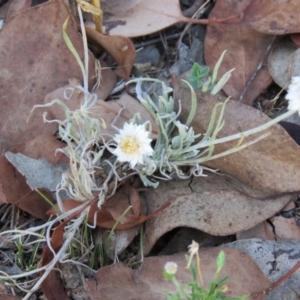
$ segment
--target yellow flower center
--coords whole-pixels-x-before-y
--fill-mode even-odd
[[[136,153],[139,147],[139,145],[136,138],[131,136],[132,137],[128,136],[130,137],[127,137],[120,142],[120,147],[123,152],[127,154],[132,154]]]

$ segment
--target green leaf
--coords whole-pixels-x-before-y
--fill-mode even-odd
[[[226,52],[226,49],[221,55],[214,68],[212,78],[212,84],[215,84],[217,77],[219,68],[222,62],[224,56]]]
[[[217,266],[217,272],[219,273],[224,266],[225,262],[225,253],[222,249],[222,251],[220,251],[219,255],[218,255],[216,264]]]
[[[201,78],[202,78],[208,75],[210,70],[211,69],[207,66],[204,66],[201,70]]]
[[[225,73],[215,86],[213,88],[211,92],[209,93],[213,95],[214,95],[218,93],[223,87],[227,82],[231,76],[231,73],[235,70],[234,68]]]
[[[63,37],[66,44],[69,49],[74,56],[77,62],[81,69],[84,78],[86,75],[86,74],[84,66],[81,60],[79,55],[70,39],[67,34],[66,31],[67,25],[69,20],[69,16],[64,23],[62,28],[63,32]]]
[[[192,75],[197,78],[197,77],[201,76],[201,68],[199,64],[198,63],[194,63],[192,69]]]

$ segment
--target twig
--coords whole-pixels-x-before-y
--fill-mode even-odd
[[[197,18],[198,18],[202,15],[203,15],[205,11],[205,7],[209,4],[210,0],[207,0],[204,4],[200,6],[194,14],[193,13],[192,19]],[[192,24],[193,23],[187,23],[183,31],[182,32],[180,37],[177,43],[177,47],[176,48],[178,49],[180,45],[183,38],[183,37]]]
[[[273,36],[272,40],[268,46],[265,53],[264,54],[256,70],[251,77],[244,89],[239,98],[239,102],[242,102],[245,94],[248,90],[251,85],[259,72],[261,69],[263,65],[265,60],[273,47],[274,44],[276,39],[276,36]]]
[[[136,49],[143,47],[144,47],[155,44],[161,41],[161,38],[155,38],[149,41],[137,43],[134,44]],[[176,39],[182,34],[180,33],[173,33],[175,34],[167,35],[165,37],[166,40]]]

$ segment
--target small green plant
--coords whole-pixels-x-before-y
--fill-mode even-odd
[[[216,265],[217,268],[214,276],[207,289],[204,286],[200,267],[199,244],[193,241],[191,245],[189,246],[190,250],[189,251],[190,255],[187,256],[188,262],[187,268],[189,268],[191,272],[192,276],[192,282],[186,286],[184,286],[178,282],[176,278],[177,266],[176,262],[167,262],[164,268],[163,274],[165,279],[172,281],[176,287],[178,291],[174,294],[168,293],[168,300],[179,300],[183,299],[190,300],[245,300],[249,298],[249,294],[238,297],[229,297],[224,294],[228,289],[225,283],[229,278],[228,276],[218,279],[221,271],[224,266],[225,262],[225,253],[222,249],[219,254],[217,258]],[[191,263],[194,256],[196,256],[196,265]]]
[[[187,78],[192,87],[196,90],[202,88],[204,83],[203,80],[208,76],[210,69],[208,66],[203,66],[205,67],[200,66],[198,63],[194,63],[190,74],[187,74]]]
[[[234,69],[232,69],[225,73],[217,83],[217,79],[218,71],[224,57],[226,49],[221,55],[214,68],[212,76],[208,77],[210,70],[208,66],[201,67],[198,63],[194,63],[190,74],[187,74],[188,81],[194,90],[200,90],[207,93],[214,95],[218,93],[223,87],[229,79]]]

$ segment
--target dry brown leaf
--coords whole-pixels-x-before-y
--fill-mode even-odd
[[[177,280],[183,284],[189,284],[192,280],[191,273],[186,267],[186,260],[183,253],[179,253],[171,256],[149,257],[144,259],[140,268],[134,270],[125,266],[121,263],[114,264],[98,271],[94,278],[87,282],[87,291],[91,300],[108,300],[115,299],[130,300],[134,299],[145,300],[165,300],[167,297],[167,292],[175,292],[176,289],[173,283],[164,279],[162,273],[165,263],[169,261],[177,262],[178,266],[178,271],[176,275]],[[272,284],[259,269],[253,259],[245,253],[238,251],[224,248],[226,259],[225,266],[221,272],[220,277],[229,276],[229,280],[225,283],[228,287],[227,295],[234,296],[239,296],[267,288]],[[203,248],[198,252],[200,253],[201,265],[204,284],[206,287],[212,279],[216,269],[216,259],[221,248]]]
[[[81,78],[81,70],[64,42],[62,34],[62,25],[70,14],[63,0],[53,0],[31,8],[20,14],[15,15],[11,20],[7,22],[0,32],[0,46],[2,50],[0,54],[0,84],[1,90],[0,101],[1,105],[0,116],[0,154],[4,150],[10,150],[17,145],[27,141],[42,133],[56,131],[56,125],[44,126],[41,115],[37,114],[33,115],[29,123],[26,122],[32,107],[36,104],[41,104],[46,94],[61,86],[65,85],[68,79],[74,77]],[[67,33],[82,59],[83,56],[82,38],[77,32],[75,23],[70,19]],[[92,72],[95,64],[93,57],[90,55],[91,84],[93,85],[95,73]]]
[[[52,269],[41,285],[44,295],[48,300],[68,300],[70,299],[67,294],[63,286],[63,284],[58,271]],[[54,229],[51,239],[51,246],[53,250],[57,253],[61,247],[63,243],[63,236],[65,227],[70,220],[70,218],[59,225]],[[54,256],[48,245],[45,245],[43,253],[41,263],[42,267],[47,265],[53,260]],[[39,276],[42,276],[45,271],[41,271]]]
[[[48,219],[46,212],[51,207],[41,197],[41,196],[31,189],[28,185],[25,178],[14,166],[10,164],[3,155],[0,159],[0,188],[1,186],[0,199],[0,203],[9,203],[14,205],[36,217],[44,220]],[[36,137],[33,139],[14,148],[12,153],[21,153],[31,158],[35,159],[46,158],[51,164],[62,163],[68,163],[69,159],[62,153],[55,153],[57,148],[62,148],[66,145],[59,141],[53,136],[48,134],[44,134]],[[51,192],[43,189],[40,189],[49,199],[53,199],[53,196]]]
[[[106,251],[107,256],[113,261],[116,261],[118,255],[122,253],[130,244],[139,232],[143,224],[141,224],[134,227],[124,230],[114,230],[112,233],[111,231],[104,228],[97,227],[95,230],[97,235],[95,240],[95,244],[101,244],[107,246]]]
[[[181,22],[204,24],[219,22],[236,22],[241,19],[239,15],[233,16],[231,14],[229,19],[210,20],[203,20],[191,19],[184,17],[181,11],[179,1],[177,0],[162,1],[158,0],[129,0],[125,1],[113,0],[105,0],[101,2],[101,7],[104,13],[103,23],[106,34],[132,37],[143,36],[158,31],[175,24]],[[93,23],[90,27],[94,27]]]
[[[114,71],[106,65],[105,61],[99,60],[100,67],[99,72],[100,70],[100,85],[98,86],[95,85],[92,90],[93,93],[97,95],[98,99],[104,100],[107,99],[116,85],[117,77]],[[60,99],[64,100],[64,91],[66,87],[70,87],[74,88],[78,85],[82,86],[80,82],[76,77],[68,79],[69,84],[67,86],[61,87],[56,90],[52,91],[46,95],[45,100],[45,104],[54,99]],[[72,95],[71,100],[72,101],[68,101],[67,106],[70,106],[73,110],[79,108],[79,101],[75,95]],[[80,94],[76,96],[79,97]]]
[[[98,32],[92,28],[86,27],[86,31],[89,41],[102,48],[114,59],[118,66],[116,73],[126,81],[129,79],[132,68],[136,57],[135,46],[129,38],[122,36],[109,36]]]
[[[256,238],[260,239],[280,242],[281,241],[300,241],[300,228],[297,224],[295,218],[285,218],[281,216],[275,216],[270,219],[272,226],[267,222],[265,221],[250,229],[246,231],[237,234],[237,240],[246,239]]]
[[[135,220],[139,217],[141,210],[141,202],[140,197],[138,192],[135,188],[131,187],[129,183],[126,183],[106,202],[103,206],[111,215],[116,222],[130,205],[131,207],[130,211],[120,220],[120,224],[124,224]]]
[[[6,14],[5,18],[5,22],[9,21],[11,18],[17,14],[22,12],[30,8],[31,6],[32,0],[12,0],[10,1],[9,2],[9,7]]]
[[[109,101],[106,102],[100,99],[97,101],[95,106],[90,109],[91,116],[99,119],[101,123],[105,120],[106,128],[101,128],[101,132],[105,137],[110,138],[109,136],[117,134],[117,131],[111,125],[113,122],[116,128],[123,128],[124,123],[133,118],[136,113],[139,113],[144,122],[148,120],[152,123],[152,139],[156,138],[158,131],[158,127],[154,119],[142,104],[127,94],[123,94],[119,100]],[[79,108],[83,98],[83,93],[73,93],[72,97],[67,101],[64,97],[64,92],[67,87],[75,88],[77,84],[77,80],[71,80],[70,84],[51,93],[46,96],[45,102],[50,102],[55,99],[59,99],[64,102],[68,106],[70,110],[75,110]],[[50,116],[46,115],[48,119],[54,119],[65,120],[65,114],[62,108],[57,104],[56,104],[46,109],[41,107],[38,112],[46,111],[50,112]],[[119,113],[119,118],[115,118]]]
[[[24,155],[33,159],[38,159],[42,158],[46,159],[50,163],[55,164],[59,162],[69,163],[69,159],[61,152],[55,152],[59,148],[64,148],[65,144],[57,139],[54,135],[46,134],[42,134],[27,142],[17,146],[12,151],[12,153],[20,153]]]
[[[42,283],[41,286],[43,293],[47,300],[72,300],[68,296],[64,288],[63,282],[61,278],[59,277],[60,273],[57,271],[52,270],[47,277]]]
[[[170,203],[164,203],[157,209],[150,214],[146,216],[141,214],[140,201],[140,197],[135,188],[125,185],[118,190],[115,195],[111,197],[108,201],[103,204],[100,209],[98,207],[96,203],[92,204],[89,210],[89,213],[87,218],[90,224],[94,224],[95,220],[97,226],[108,229],[112,229],[125,211],[131,206],[133,206],[120,221],[114,229],[120,230],[124,230],[129,229],[136,226],[157,215],[158,214],[170,205]],[[81,205],[82,205],[82,202],[72,199],[68,199],[63,201],[64,210],[68,211]],[[57,210],[55,206],[47,211],[47,215],[55,215]],[[96,213],[96,219],[95,218]]]
[[[147,222],[145,228],[145,240],[144,251],[147,255],[151,249],[159,238],[164,234],[177,227],[190,227],[203,231],[212,235],[223,236],[230,235],[248,229],[269,218],[282,209],[286,204],[290,200],[291,196],[278,196],[268,200],[265,199],[275,193],[263,193],[260,191],[252,189],[232,178],[225,175],[220,175],[208,172],[207,177],[197,177],[192,180],[173,180],[169,182],[161,182],[158,188],[154,190],[148,190],[144,195],[149,207],[149,212],[154,211],[163,204],[170,201],[170,206],[154,218]]]
[[[107,122],[108,126],[106,130],[108,131],[112,131],[112,129],[109,125],[115,117],[116,113],[120,111],[121,108],[124,108],[120,114],[118,119],[116,120],[115,125],[118,128],[123,128],[124,122],[128,122],[128,120],[132,118],[137,113],[139,113],[143,121],[150,121],[152,128],[152,134],[151,138],[156,139],[158,132],[158,126],[153,118],[146,108],[138,101],[127,94],[123,94],[119,100],[113,101],[105,102],[101,104],[101,110],[105,116],[104,119],[109,118]]]
[[[276,237],[274,234],[273,229],[270,224],[266,221],[263,221],[257,225],[245,231],[239,232],[236,234],[236,238],[237,240],[241,240],[248,239],[257,238],[265,240],[276,241]]]
[[[280,125],[275,124],[264,132],[245,138],[245,142],[249,141],[265,132],[271,133],[268,137],[240,151],[224,157],[206,162],[205,165],[218,169],[257,189],[265,191],[272,191],[280,193],[300,191],[300,148],[288,134]],[[225,124],[217,138],[223,137],[257,127],[266,123],[270,120],[266,115],[254,108],[229,100],[225,108],[224,117]],[[203,133],[207,130],[213,108],[218,103],[225,99],[203,93],[197,92],[198,105],[195,118],[192,125],[196,133]],[[175,83],[175,99],[180,99],[182,104],[182,114],[186,119],[190,111],[191,96],[190,91]],[[235,147],[238,141],[216,145],[214,154],[216,154]]]
[[[40,219],[45,220],[49,219],[46,213],[50,208],[50,206],[36,191],[32,191],[28,185],[24,176],[20,173],[9,163],[3,154],[0,158],[0,203],[9,203],[14,205],[27,212],[33,216]],[[52,193],[43,189],[39,190],[49,199],[53,199]]]
[[[101,1],[101,5],[104,13],[103,23],[106,34],[132,37],[141,36],[155,32],[172,25],[178,23],[178,18],[182,17],[182,13],[179,4],[179,0],[166,1],[164,2],[155,0],[150,1],[130,0],[125,2],[121,2],[117,0]]]
[[[245,9],[242,23],[247,25],[251,27],[257,31],[273,35],[281,35],[291,33],[300,32],[300,20],[298,17],[300,14],[300,8],[298,0],[251,0],[247,8]]]
[[[279,216],[271,219],[272,222],[275,228],[276,235],[277,241],[299,241],[300,239],[300,229],[296,222],[295,218],[286,218]]]
[[[212,70],[224,50],[227,50],[219,70],[219,78],[225,73],[233,68],[235,68],[230,79],[223,88],[223,91],[229,96],[236,100],[240,100],[242,94],[250,79],[257,69],[268,47],[272,40],[272,36],[268,36],[257,32],[245,25],[229,24],[212,24],[207,27],[204,46],[206,63]],[[242,102],[251,106],[256,97],[272,82],[267,66],[263,66],[260,70],[242,98]],[[209,18],[222,18],[227,17],[233,14],[237,14],[242,12],[251,0],[225,0],[223,1],[218,1],[210,14]]]
[[[23,299],[17,296],[4,294],[3,294],[1,293],[0,295],[0,299],[3,300],[20,300]]]

